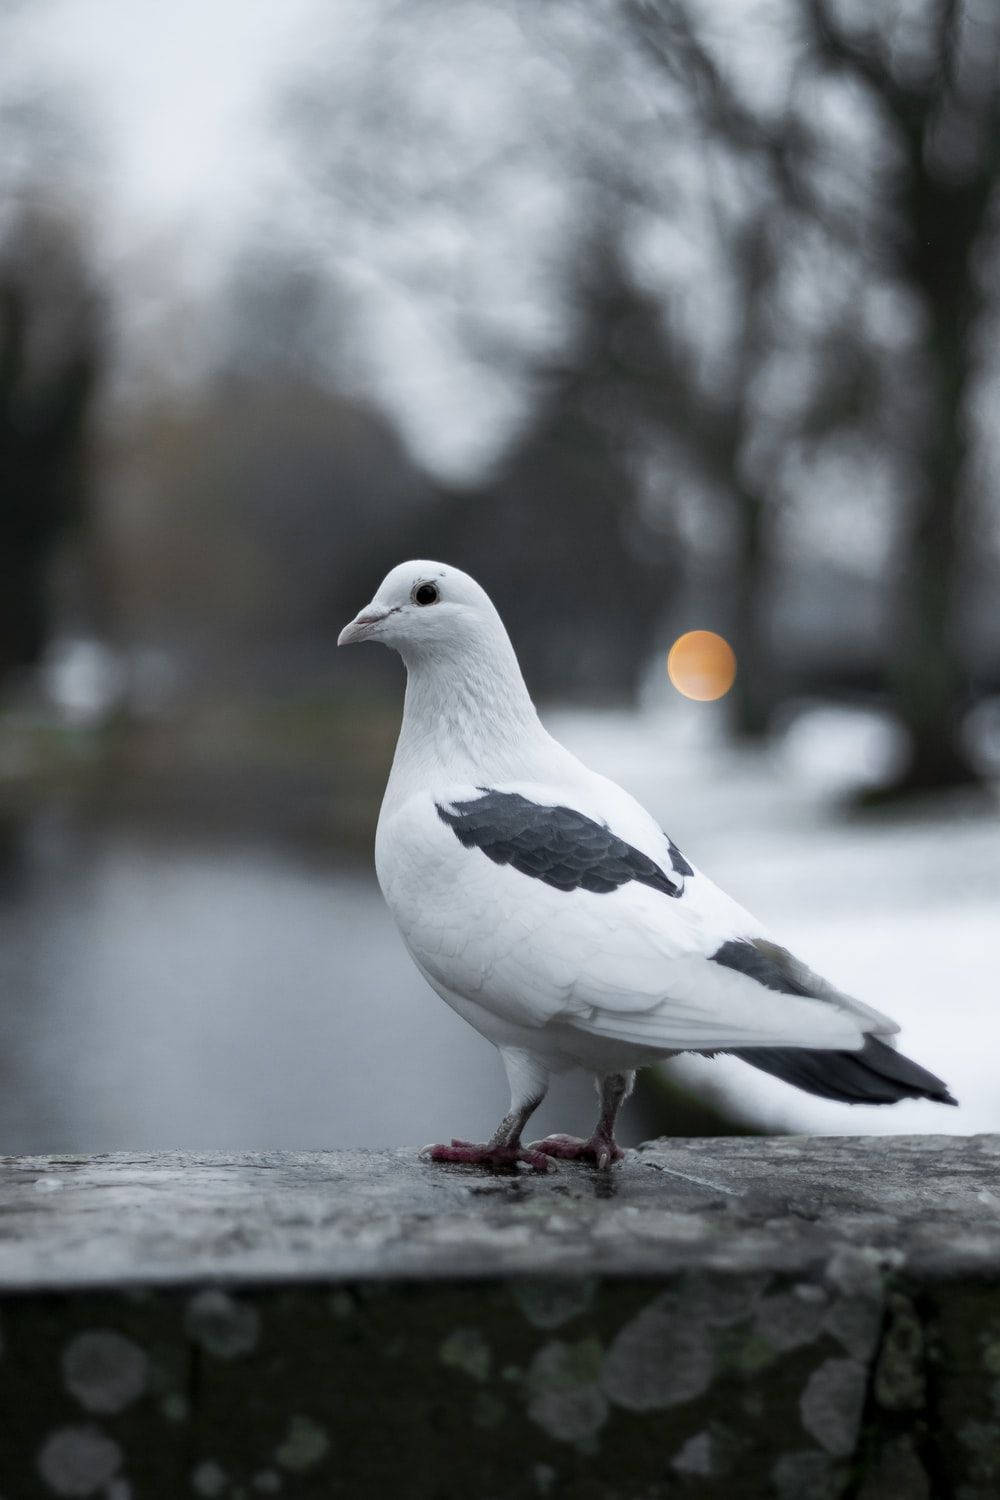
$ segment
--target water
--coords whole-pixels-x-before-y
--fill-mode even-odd
[[[359,869],[326,870],[260,846],[205,850],[119,833],[39,826],[29,831],[19,871],[0,904],[0,1152],[183,1148],[298,1149],[425,1142],[457,1135],[488,1136],[508,1101],[498,1055],[427,989],[403,949],[371,875]],[[559,1084],[537,1118],[541,1130],[589,1126],[593,1093],[582,1079]]]

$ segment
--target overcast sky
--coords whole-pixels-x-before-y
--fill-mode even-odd
[[[363,48],[379,9],[369,0],[171,0],[170,5],[145,0],[0,0],[0,86],[9,98],[47,94],[84,123],[95,150],[83,153],[78,181],[92,211],[95,256],[117,302],[124,361],[143,360],[154,347],[165,369],[183,379],[198,371],[200,323],[223,292],[231,259],[255,235],[309,236],[308,198],[277,122],[278,107],[290,88],[316,64],[349,70],[352,47]],[[421,459],[455,478],[474,472],[517,420],[517,402],[489,370],[469,368],[441,325],[398,283],[357,259],[337,270],[355,279],[369,375]]]
[[[102,203],[109,240],[115,251],[141,237],[186,223],[198,223],[198,241],[214,250],[245,223],[279,163],[269,116],[275,91],[303,57],[308,41],[307,21],[315,0],[169,0],[33,0],[7,12],[5,75],[8,86],[41,84],[94,122],[98,147],[104,156]]]

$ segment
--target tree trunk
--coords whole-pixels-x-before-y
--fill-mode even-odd
[[[774,700],[773,685],[768,666],[769,651],[766,637],[767,573],[764,501],[741,484],[737,493],[737,563],[734,580],[734,605],[731,642],[736,656],[737,673],[733,689],[732,729],[736,738],[745,743],[761,742],[767,737]]]
[[[922,162],[915,162],[909,221],[914,227],[914,243],[907,268],[911,283],[927,310],[929,325],[925,348],[929,383],[929,407],[905,545],[902,604],[892,642],[889,674],[896,710],[910,738],[908,758],[898,778],[880,793],[884,798],[934,792],[977,783],[980,779],[961,741],[961,718],[969,693],[969,675],[959,642],[955,607],[961,576],[961,527],[966,498],[967,457],[966,408],[973,375],[973,332],[978,305],[972,262],[983,208],[984,184],[950,190],[924,174]]]

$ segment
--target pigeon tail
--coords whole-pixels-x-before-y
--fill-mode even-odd
[[[859,1051],[833,1051],[806,1049],[754,1048],[735,1050],[732,1055],[811,1094],[841,1102],[864,1104],[891,1104],[903,1099],[922,1098],[949,1105],[958,1104],[942,1080],[874,1036],[869,1035]]]

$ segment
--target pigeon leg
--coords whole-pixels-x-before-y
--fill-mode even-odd
[[[479,1166],[495,1171],[515,1170],[520,1162],[539,1172],[548,1171],[552,1165],[547,1154],[521,1144],[521,1136],[527,1121],[543,1100],[548,1085],[548,1071],[536,1058],[513,1049],[502,1049],[501,1053],[511,1088],[511,1107],[487,1143],[475,1143],[455,1138],[450,1145],[438,1144],[425,1147],[421,1153],[432,1161]]]
[[[634,1082],[635,1073],[614,1073],[596,1079],[600,1103],[600,1114],[594,1133],[588,1140],[560,1134],[547,1137],[530,1145],[529,1150],[556,1158],[589,1162],[602,1170],[621,1161],[625,1154],[615,1140],[614,1130],[617,1116],[622,1105],[631,1092]]]

